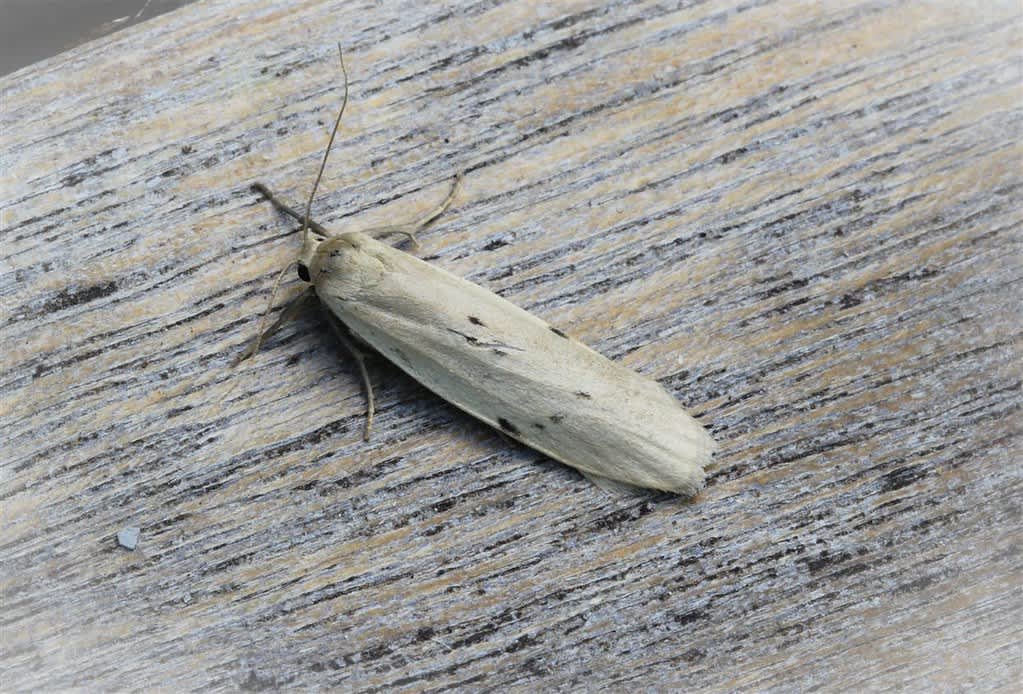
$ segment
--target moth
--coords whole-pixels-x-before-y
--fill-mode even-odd
[[[445,211],[455,196],[460,175],[443,203],[417,223],[334,234],[309,218],[311,205],[347,101],[347,76],[345,72],[345,96],[303,216],[259,183],[253,187],[282,211],[302,222],[303,245],[297,261],[298,275],[311,292],[288,305],[272,328],[261,332],[239,361],[254,354],[263,340],[294,315],[305,296],[318,298],[336,335],[354,356],[368,397],[366,438],[372,424],[374,401],[360,343],[371,347],[428,389],[460,409],[530,447],[577,470],[604,489],[619,491],[649,488],[688,496],[697,493],[704,483],[704,468],[717,446],[708,433],[660,384],[612,361],[553,326],[494,293],[377,239],[397,232],[412,238]]]

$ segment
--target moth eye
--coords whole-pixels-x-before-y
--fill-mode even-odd
[[[301,280],[305,282],[311,282],[310,275],[308,269],[305,265],[300,263],[298,266],[298,275]]]

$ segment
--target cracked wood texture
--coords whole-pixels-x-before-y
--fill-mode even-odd
[[[325,689],[366,692],[465,690],[1013,690],[1021,681],[1020,433],[1021,13],[1018,3],[704,1],[362,3],[211,0],[186,7],[3,78],[2,390],[2,663],[4,689],[182,690]],[[255,334],[275,273],[297,255],[297,228],[249,190],[258,179],[298,202],[306,196],[340,97],[336,42],[343,43],[351,76],[351,105],[314,209],[319,221],[339,231],[410,219],[441,200],[456,170],[468,175],[453,208],[421,237],[420,256],[488,287],[664,385],[710,428],[723,447],[698,498],[613,496],[447,406],[378,357],[369,362],[380,405],[373,441],[361,441],[364,403],[357,376],[315,310],[304,314],[237,370],[229,364]],[[141,527],[136,551],[117,547],[116,532]],[[283,294],[300,287],[289,272]]]

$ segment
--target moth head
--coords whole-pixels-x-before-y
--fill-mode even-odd
[[[312,282],[310,268],[312,266],[314,257],[320,245],[326,237],[308,230],[304,236],[303,247],[299,255],[297,262],[298,275],[301,280],[308,283]]]

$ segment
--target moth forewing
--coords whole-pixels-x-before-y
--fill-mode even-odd
[[[714,445],[708,434],[659,384],[617,364],[496,294],[361,233],[345,233],[321,243],[309,267],[317,295],[350,331],[429,389],[461,409],[534,448],[581,471],[592,478],[691,495],[700,489]]]

